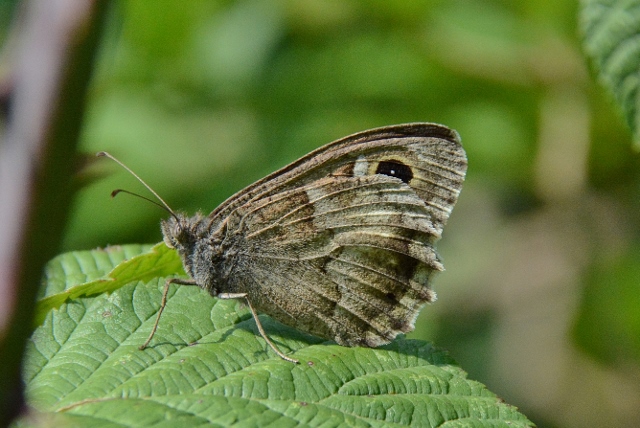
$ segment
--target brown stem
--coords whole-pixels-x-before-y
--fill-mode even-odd
[[[11,77],[12,87],[6,133],[0,145],[0,426],[5,426],[24,408],[20,370],[24,347],[31,330],[35,297],[40,283],[44,264],[57,254],[73,193],[71,185],[75,153],[82,122],[86,93],[92,70],[107,2],[99,0],[33,0],[25,3],[19,29]]]

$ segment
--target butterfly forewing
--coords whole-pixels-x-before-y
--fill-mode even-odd
[[[424,201],[433,205],[434,221],[440,232],[457,198],[465,176],[467,163],[465,153],[460,144],[458,133],[444,126],[431,123],[413,123],[374,129],[354,134],[328,144],[243,189],[225,201],[210,214],[213,228],[223,222],[236,209],[248,202],[262,199],[270,195],[282,193],[288,189],[294,189],[330,175],[357,175],[363,173],[363,162],[356,162],[358,158],[385,161],[393,160],[394,155],[402,162],[406,154],[406,148],[411,146],[415,157],[413,165],[409,165],[413,171],[415,181],[409,183]],[[367,173],[377,170],[378,164],[369,163]]]

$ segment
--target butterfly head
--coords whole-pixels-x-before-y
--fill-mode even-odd
[[[165,243],[168,247],[176,249],[181,254],[188,252],[189,248],[193,247],[197,239],[197,230],[203,215],[199,213],[192,217],[189,217],[182,213],[178,212],[161,222],[161,227]]]
[[[220,263],[224,263],[222,244],[224,238],[225,228],[212,232],[210,228],[210,221],[200,213],[190,217],[178,212],[167,219],[160,222],[165,244],[169,247],[175,249],[181,257],[185,271],[199,286],[216,296],[220,289],[220,281],[222,270]]]

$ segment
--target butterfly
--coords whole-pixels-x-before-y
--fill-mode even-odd
[[[284,324],[345,346],[375,347],[391,342],[398,334],[412,331],[420,309],[436,297],[430,286],[433,274],[444,269],[434,248],[458,198],[466,174],[467,159],[456,131],[434,123],[410,123],[373,129],[354,134],[325,145],[233,195],[207,216],[201,213],[190,216],[172,210],[153,190],[140,180],[163,204],[172,216],[160,224],[166,245],[177,250],[190,279],[172,278],[166,282],[160,309],[150,336],[141,349],[149,344],[157,328],[171,283],[200,287],[216,298],[244,300],[250,309],[262,337],[281,358],[295,363],[299,361],[282,353],[268,337],[258,318],[258,312],[266,314]],[[100,153],[115,160],[134,175],[132,171],[107,153]]]

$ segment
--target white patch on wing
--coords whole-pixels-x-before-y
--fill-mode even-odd
[[[353,173],[354,177],[359,177],[366,176],[368,172],[369,163],[364,156],[359,156],[356,161],[354,166]]]

